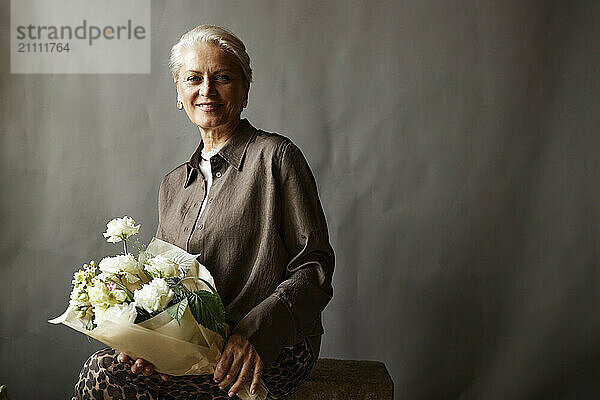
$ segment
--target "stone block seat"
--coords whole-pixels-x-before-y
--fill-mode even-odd
[[[296,393],[287,399],[292,400],[374,400],[393,400],[393,382],[383,362],[374,361],[324,359],[319,358],[308,378]]]

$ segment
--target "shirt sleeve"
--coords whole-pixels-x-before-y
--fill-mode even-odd
[[[284,278],[273,293],[250,311],[231,332],[240,334],[248,339],[260,356],[264,367],[271,365],[276,359],[283,347],[294,345],[303,339],[307,329],[314,325],[333,295],[332,280],[334,265],[334,252],[330,244],[325,216],[319,199],[315,179],[306,160],[298,147],[291,142],[286,142],[282,148],[280,160],[280,171],[281,221],[280,234],[289,255]]]

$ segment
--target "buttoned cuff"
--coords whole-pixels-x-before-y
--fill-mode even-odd
[[[295,342],[295,331],[293,315],[286,304],[277,295],[272,294],[252,309],[237,325],[232,332],[242,335],[252,344],[259,355],[265,369],[271,365],[277,358],[283,347],[292,346]]]

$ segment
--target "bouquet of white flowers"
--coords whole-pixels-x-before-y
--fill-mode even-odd
[[[64,314],[48,322],[56,324],[61,323],[100,341],[134,358],[142,358],[154,364],[157,372],[173,375],[212,374],[229,332],[225,319],[225,310],[209,271],[197,261],[196,256],[154,237],[145,250],[140,250],[137,259],[128,251],[126,240],[140,231],[132,218],[126,216],[109,221],[104,235],[109,243],[123,242],[123,254],[102,259],[98,265],[93,261],[74,273],[69,305]],[[247,385],[237,394],[241,399],[263,400],[267,393],[262,384],[252,396]]]

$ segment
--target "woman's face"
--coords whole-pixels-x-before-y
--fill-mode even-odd
[[[228,130],[236,126],[240,118],[243,102],[247,96],[247,90],[241,69],[234,61],[234,56],[214,45],[205,43],[201,43],[192,49],[187,50],[184,54],[183,61],[176,84],[179,100],[183,103],[185,111],[192,122],[202,128],[208,130],[221,129]]]

